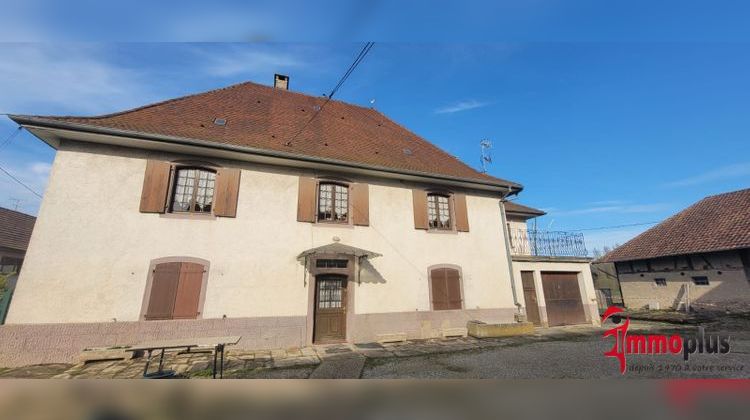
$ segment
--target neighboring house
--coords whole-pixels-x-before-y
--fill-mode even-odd
[[[3,283],[0,287],[0,324],[4,323],[10,301],[13,295],[17,279],[17,273],[20,271],[36,219],[35,217],[24,213],[0,207],[0,275]]]
[[[596,289],[600,312],[604,312],[609,307],[614,305],[623,306],[623,301],[619,283],[614,263],[592,263],[591,268],[592,276],[595,289]]]
[[[693,309],[750,310],[750,189],[738,191],[707,197],[638,236],[602,257],[601,262],[615,263],[626,307],[655,309],[684,308],[687,304]]]
[[[83,347],[133,343],[147,338],[222,335],[242,335],[242,348],[280,348],[322,343],[437,337],[459,333],[470,319],[494,323],[511,323],[524,315],[520,273],[514,284],[503,217],[503,199],[521,192],[521,185],[478,172],[373,109],[291,92],[282,83],[273,88],[252,83],[244,83],[99,117],[50,117],[14,115],[10,117],[57,150],[19,287],[4,328],[7,333],[45,338],[27,341],[24,357],[43,362],[73,356]],[[583,305],[590,301],[590,278],[580,277]],[[519,270],[537,270],[540,266],[531,260]],[[46,354],[29,354],[51,345],[57,347]]]
[[[505,205],[506,227],[508,231],[508,247],[514,272],[514,277],[521,280],[522,287],[519,291],[519,299],[523,304],[528,320],[536,325],[553,326],[586,323],[598,323],[597,301],[589,264],[590,262],[582,233],[554,231],[543,231],[527,226],[527,221],[546,214],[543,211],[508,201]]]
[[[27,250],[36,219],[35,217],[24,213],[0,207],[0,274],[8,274],[20,271]]]

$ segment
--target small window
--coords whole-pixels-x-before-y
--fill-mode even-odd
[[[667,284],[666,279],[664,278],[655,278],[654,281],[656,286],[666,286]]]
[[[430,229],[449,230],[452,228],[452,216],[450,208],[450,201],[449,196],[441,194],[436,194],[428,194],[428,223]]]
[[[349,190],[347,185],[332,183],[320,183],[318,193],[318,221],[323,222],[344,223],[348,223],[349,198],[348,194]]]
[[[705,286],[709,285],[709,281],[708,277],[704,276],[698,276],[696,277],[692,277],[693,283],[698,286]]]
[[[214,189],[216,173],[212,171],[199,168],[178,168],[175,173],[175,177],[171,207],[173,212],[190,213],[211,213],[214,195]]]
[[[348,260],[344,259],[317,259],[316,262],[316,268],[346,268],[348,264]]]

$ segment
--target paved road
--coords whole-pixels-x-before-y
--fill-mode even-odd
[[[580,336],[555,341],[522,343],[513,346],[483,349],[466,352],[383,359],[368,359],[361,378],[417,378],[422,379],[445,378],[501,378],[506,379],[529,378],[643,378],[702,377],[750,378],[750,331],[722,332],[732,335],[730,354],[712,355],[692,355],[688,363],[684,363],[682,356],[664,355],[660,356],[628,355],[628,372],[624,376],[619,373],[617,361],[602,354],[612,348],[612,338],[605,339],[599,335]],[[683,332],[687,337],[696,332],[692,328]]]

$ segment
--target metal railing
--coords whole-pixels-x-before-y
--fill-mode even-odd
[[[558,257],[587,257],[588,253],[586,247],[583,233],[578,232],[546,231],[519,229],[510,229],[511,254],[516,255],[543,256]]]

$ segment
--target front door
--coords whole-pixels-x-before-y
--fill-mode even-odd
[[[324,275],[317,275],[316,277],[314,332],[314,343],[322,343],[341,342],[346,340],[346,304],[347,300],[346,295],[347,277],[342,275]]]

